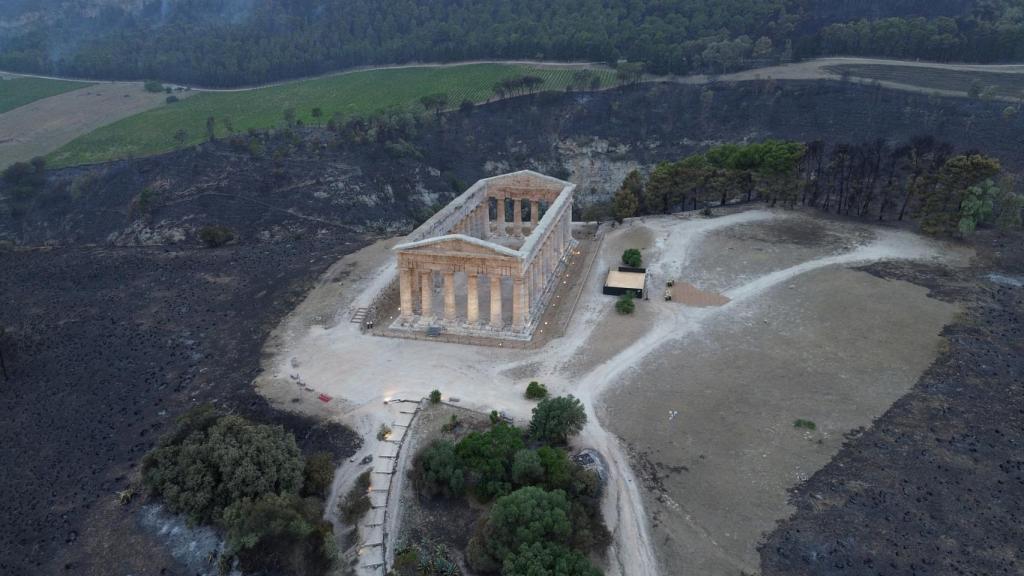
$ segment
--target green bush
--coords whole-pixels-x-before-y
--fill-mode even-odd
[[[145,91],[153,93],[157,93],[164,92],[164,87],[162,83],[158,81],[152,80],[148,80],[144,82],[144,87]]]
[[[549,542],[536,542],[522,546],[506,556],[502,564],[502,576],[601,576],[601,571],[594,567],[584,555],[563,545]]]
[[[564,545],[569,542],[573,528],[570,521],[570,503],[565,493],[560,490],[549,492],[537,487],[524,487],[496,500],[485,520],[481,521],[472,539],[467,560],[473,569],[483,572],[492,571],[501,566],[508,556],[526,546],[543,542]]]
[[[430,392],[429,398],[430,404],[437,404],[441,402],[442,396],[440,390],[435,389]]]
[[[579,433],[587,421],[587,415],[581,402],[571,394],[567,396],[542,400],[533,410],[530,425],[530,433],[533,438],[542,442],[565,443],[569,437]]]
[[[329,570],[337,556],[332,526],[321,518],[321,501],[315,498],[303,499],[293,494],[279,494],[268,493],[256,499],[244,498],[229,506],[224,513],[223,524],[226,534],[227,555],[237,555],[242,569],[247,573],[276,573],[302,575],[323,574]]]
[[[166,97],[165,101],[167,104],[171,104],[175,103],[179,101],[178,97],[174,95],[170,95]]]
[[[198,234],[201,241],[209,248],[216,248],[222,246],[235,239],[234,231],[224,226],[216,225],[214,226],[208,226],[200,229]]]
[[[794,421],[794,427],[799,428],[807,429],[812,431],[816,429],[816,425],[813,421],[802,419],[798,419]]]
[[[255,501],[268,494],[297,494],[302,487],[304,465],[294,437],[281,427],[254,424],[238,416],[214,417],[208,409],[183,418],[182,426],[143,459],[143,482],[150,491],[162,497],[166,505],[172,512],[185,514],[193,522],[209,523],[221,520],[224,510],[244,498]]]
[[[635,248],[631,248],[624,251],[622,255],[622,261],[626,266],[633,267],[640,267],[642,264],[642,258],[641,251]]]
[[[543,481],[545,471],[540,457],[536,451],[528,449],[522,449],[515,453],[511,469],[511,474],[513,482],[520,486],[534,485]]]
[[[548,397],[548,391],[545,385],[541,384],[536,381],[531,381],[526,388],[525,397],[528,399],[542,399]]]
[[[559,489],[568,489],[572,483],[573,477],[572,475],[574,464],[569,460],[568,455],[564,450],[548,446],[542,446],[536,451],[544,470],[544,478],[543,483],[544,487],[550,490]]]
[[[454,443],[444,440],[436,440],[418,453],[414,459],[412,476],[414,484],[419,491],[424,495],[431,498],[440,495],[447,498],[461,496],[465,491],[465,471],[460,460],[456,455]]]
[[[509,493],[512,489],[511,469],[514,456],[517,452],[525,447],[522,434],[520,430],[505,423],[499,423],[485,432],[472,432],[462,439],[455,448],[455,453],[466,473],[466,483],[478,498],[486,501]]]
[[[333,482],[335,470],[332,454],[324,452],[319,452],[310,456],[306,461],[304,469],[303,494],[309,496],[317,496],[323,498],[327,496]]]
[[[632,292],[626,292],[617,299],[615,306],[616,311],[621,315],[627,315],[632,314],[635,310],[634,296]]]
[[[37,196],[45,187],[46,182],[45,171],[45,160],[41,157],[37,157],[28,162],[16,162],[5,168],[2,174],[2,179],[13,186],[8,194],[11,201],[11,211],[25,211],[28,201]]]

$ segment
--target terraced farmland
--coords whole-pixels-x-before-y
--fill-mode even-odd
[[[0,77],[0,114],[41,99],[70,91],[88,87],[89,83],[82,82],[19,77],[4,79]]]
[[[924,89],[943,90],[967,93],[974,86],[981,90],[990,89],[993,96],[1010,99],[1024,100],[1024,72],[998,72],[963,70],[955,70],[946,68],[872,64],[846,64],[825,67],[827,70],[836,74],[915,86]]]
[[[505,78],[526,74],[544,78],[543,90],[564,90],[578,68],[495,64],[472,64],[452,67],[415,67],[360,71],[257,89],[231,92],[202,92],[182,101],[162,106],[108,125],[75,139],[49,156],[51,165],[64,166],[166,152],[181,146],[175,135],[180,129],[185,131],[184,145],[197,144],[205,139],[207,118],[214,117],[217,136],[229,135],[228,122],[234,131],[269,128],[282,124],[286,110],[294,110],[295,118],[306,123],[315,122],[311,111],[318,107],[322,112],[321,123],[337,113],[344,118],[370,114],[388,109],[421,109],[418,99],[427,94],[446,93],[453,107],[465,100],[481,102],[493,96],[493,85]],[[607,70],[596,70],[606,87],[614,81],[614,72]]]

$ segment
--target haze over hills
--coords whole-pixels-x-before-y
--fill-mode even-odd
[[[789,59],[830,54],[856,54],[937,60],[1004,61],[1024,58],[1024,10],[1016,0],[859,2],[791,0],[675,0],[661,1],[490,0],[470,3],[426,0],[325,2],[305,0],[283,3],[259,3],[249,0],[198,2],[183,0],[95,0],[31,2],[12,0],[0,18],[0,70],[118,79],[149,78],[214,86],[251,84],[322,73],[356,66],[424,61],[452,61],[478,59],[529,59],[643,62],[651,73],[721,73]]]

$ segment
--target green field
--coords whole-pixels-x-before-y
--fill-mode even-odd
[[[968,71],[950,70],[934,68],[893,65],[867,64],[843,64],[825,67],[828,71],[841,75],[846,74],[850,76],[874,80],[894,82],[920,87],[924,89],[932,89],[968,92],[974,84],[982,89],[991,87],[994,96],[1015,99],[1024,99],[1024,73]]]
[[[86,87],[91,84],[83,82],[68,81],[18,77],[10,79],[0,79],[0,114],[43,98]]]
[[[251,128],[264,129],[282,125],[285,109],[294,109],[296,118],[308,124],[313,122],[312,109],[319,106],[323,113],[321,124],[336,113],[346,117],[365,115],[391,108],[422,109],[419,100],[423,95],[446,92],[452,107],[467,99],[476,102],[485,101],[493,95],[492,85],[505,78],[526,74],[544,78],[543,90],[563,90],[572,80],[574,69],[490,64],[474,64],[451,67],[423,67],[361,71],[253,90],[234,92],[204,92],[119,121],[77,138],[50,155],[48,159],[52,166],[65,166],[166,152],[176,148],[175,133],[181,128],[187,132],[188,145],[205,140],[207,117],[215,117],[217,136],[227,136],[226,118],[237,133]],[[604,86],[614,83],[614,72],[599,69]]]

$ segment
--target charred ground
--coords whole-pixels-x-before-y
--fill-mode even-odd
[[[1024,289],[994,282],[987,275],[998,272],[1020,278],[1024,271],[1024,256],[1019,236],[987,234],[977,238],[978,262],[962,272],[894,264],[872,265],[864,270],[880,277],[910,281],[929,288],[933,297],[965,303],[968,310],[963,320],[943,330],[949,346],[912,389],[868,429],[850,437],[842,450],[829,464],[792,492],[792,501],[799,512],[779,525],[760,548],[764,574],[1015,574],[1021,571],[1020,544],[1024,539],[1020,521],[1024,515],[1024,353]]]
[[[126,486],[141,458],[183,409],[207,400],[258,419],[286,423],[307,445],[330,443],[345,455],[357,440],[343,430],[311,431],[310,424],[273,411],[250,388],[265,336],[332,262],[376,237],[404,231],[477,178],[508,169],[532,168],[581,180],[582,204],[608,196],[628,170],[678,158],[711,143],[770,137],[835,142],[912,138],[923,130],[964,150],[978,149],[1001,158],[1007,167],[1020,169],[1021,120],[1004,121],[1000,103],[929,97],[843,83],[759,82],[703,88],[674,85],[635,87],[593,94],[550,94],[512,100],[447,115],[440,121],[421,120],[379,142],[360,142],[324,129],[292,129],[269,136],[241,136],[162,156],[48,172],[44,186],[27,200],[15,200],[0,183],[0,269],[0,323],[8,329],[2,343],[11,378],[0,387],[2,459],[9,466],[0,483],[0,511],[19,521],[0,528],[0,572],[97,574],[128,570],[141,575],[176,569],[155,541],[130,535],[138,530],[117,507],[115,493]],[[953,482],[940,493],[955,499],[969,476],[992,487],[978,507],[965,500],[957,520],[936,520],[907,544],[924,562],[942,530],[1020,518],[1020,502],[1011,498],[1020,482],[1020,461],[1006,451],[1020,445],[1020,413],[1004,415],[1005,427],[984,416],[1017,406],[1007,394],[1020,396],[1020,290],[990,288],[977,293],[1000,307],[976,306],[977,319],[929,374],[946,374],[943,401],[971,416],[955,422],[965,433],[949,445],[975,459],[953,472],[904,455],[938,447],[942,432],[925,435],[929,423],[915,403],[935,400],[916,391],[837,458],[894,463],[878,469],[880,498],[854,499],[829,513],[815,512],[812,494],[841,489],[853,468],[831,465],[798,493],[801,512],[772,535],[764,551],[765,570],[816,572],[822,557],[844,565],[886,547],[911,555],[888,540],[890,507],[902,501],[910,512],[922,510],[916,490],[937,491],[921,482]],[[210,225],[227,226],[237,239],[222,248],[206,249],[196,236]],[[987,379],[968,389],[954,387],[955,369]],[[1006,382],[1016,374],[1018,385],[988,390],[983,382]],[[865,532],[849,541],[849,530]],[[249,147],[259,138],[259,154]]]

